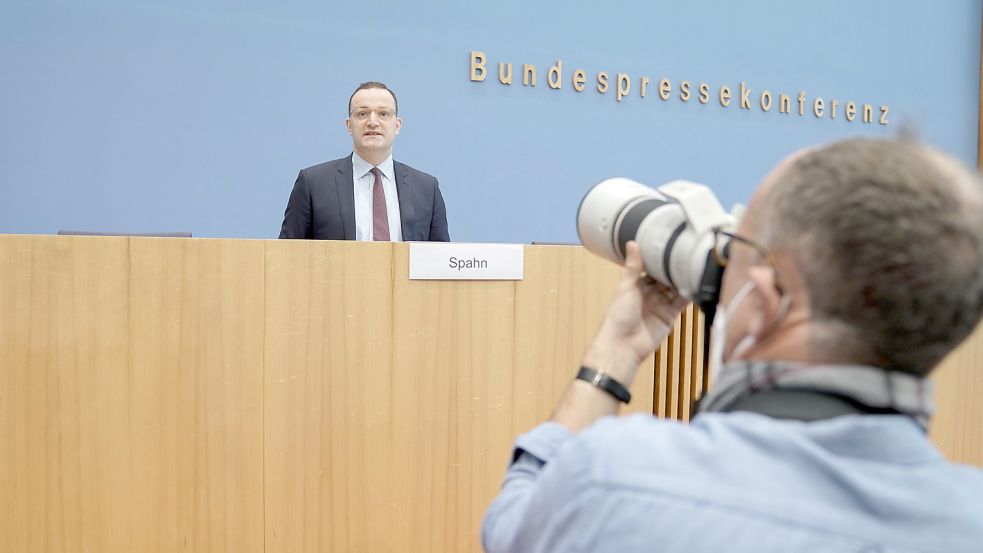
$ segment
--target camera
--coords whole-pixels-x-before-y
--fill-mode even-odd
[[[626,243],[633,239],[639,244],[646,273],[652,278],[673,288],[679,294],[695,302],[711,322],[719,299],[720,287],[724,268],[721,262],[725,257],[729,238],[718,231],[733,232],[744,207],[737,205],[731,213],[725,211],[711,189],[704,185],[682,180],[675,180],[654,189],[627,178],[609,178],[595,185],[582,200],[577,213],[577,229],[580,240],[589,251],[619,264],[624,264]]]

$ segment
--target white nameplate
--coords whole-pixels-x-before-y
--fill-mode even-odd
[[[409,279],[414,280],[522,280],[524,275],[524,247],[520,244],[439,243],[433,242],[409,243]]]

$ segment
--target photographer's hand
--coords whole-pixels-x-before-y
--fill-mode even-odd
[[[643,275],[643,265],[638,245],[633,241],[627,243],[624,273],[599,330],[583,357],[583,365],[605,373],[626,387],[631,387],[640,363],[653,352],[670,332],[676,319],[689,301],[676,295],[672,289]],[[618,413],[619,402],[607,393],[584,381],[576,380],[568,387],[551,420],[576,431],[593,423],[597,418]]]
[[[685,298],[678,297],[672,289],[643,275],[643,266],[639,246],[632,240],[626,247],[626,259],[624,273],[597,334],[586,352],[583,364],[606,373],[626,386],[632,384],[639,364],[656,349],[663,339],[671,332],[674,322],[688,302]]]

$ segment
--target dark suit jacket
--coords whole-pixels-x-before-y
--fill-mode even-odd
[[[355,240],[355,217],[352,155],[344,158],[327,162],[301,170],[288,200],[279,238],[302,239]],[[406,241],[449,241],[445,207],[436,179],[432,176],[399,162],[394,161],[394,171],[400,212],[402,239]]]

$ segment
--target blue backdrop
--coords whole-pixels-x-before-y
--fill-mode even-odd
[[[575,5],[569,2],[484,2],[477,6],[391,2],[335,4],[309,2],[5,1],[0,11],[0,233],[51,233],[61,228],[137,232],[180,230],[211,237],[276,237],[291,186],[300,168],[349,154],[351,145],[343,124],[349,92],[363,80],[383,80],[397,92],[404,125],[395,147],[395,158],[438,176],[448,208],[451,237],[461,241],[575,241],[574,215],[582,194],[600,178],[619,174],[653,184],[679,177],[711,184],[727,205],[744,200],[775,161],[798,147],[849,135],[891,135],[905,128],[971,164],[976,162],[981,6],[980,1],[836,0],[815,4],[771,0],[749,3],[664,1]],[[764,113],[755,104],[762,88],[794,95],[801,91],[841,101],[837,120],[805,116]],[[751,110],[721,107],[715,96],[708,104],[679,101],[677,86],[682,79],[718,86],[747,82],[753,89]],[[845,122],[841,105],[850,100],[890,105],[890,126]],[[591,89],[597,71],[631,74],[633,93],[618,104],[613,89],[602,95]],[[516,81],[523,62],[538,66],[538,87],[498,84],[497,62],[515,63]],[[636,95],[639,76],[672,79],[674,99],[660,101],[653,83],[645,100]],[[474,49],[488,54],[489,79],[480,83],[469,80],[469,53]],[[558,58],[564,62],[563,89],[547,89],[545,72]],[[587,92],[572,91],[569,76],[579,66],[588,72]]]

